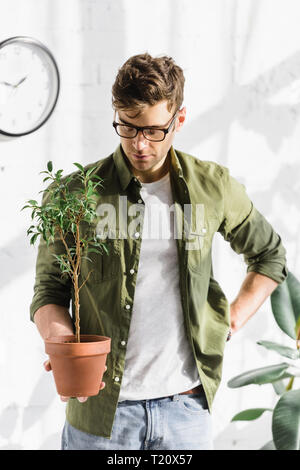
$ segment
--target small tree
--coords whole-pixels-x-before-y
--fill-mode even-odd
[[[62,179],[63,170],[58,170],[54,175],[52,162],[50,160],[47,165],[47,171],[39,172],[47,175],[42,181],[52,180],[51,184],[44,190],[39,192],[44,193],[43,201],[40,206],[36,200],[28,200],[26,205],[21,209],[32,208],[31,218],[36,221],[36,225],[31,225],[27,231],[27,235],[31,235],[30,244],[34,245],[38,236],[42,236],[48,246],[57,239],[62,240],[65,250],[62,254],[53,254],[59,266],[63,276],[67,274],[71,277],[74,289],[75,319],[75,334],[76,342],[80,342],[80,317],[79,312],[80,308],[79,297],[80,290],[84,286],[93,270],[89,271],[85,280],[79,286],[79,278],[82,258],[90,260],[85,254],[92,252],[103,253],[108,251],[104,243],[98,241],[94,233],[92,237],[84,238],[80,236],[80,225],[83,221],[89,224],[95,220],[97,216],[95,209],[96,202],[94,197],[99,196],[97,188],[102,186],[102,180],[98,175],[92,174],[96,166],[89,168],[85,171],[82,165],[78,163],[73,164],[80,170]],[[81,184],[75,186],[73,190],[69,188],[77,181]],[[71,244],[69,241],[71,235]]]
[[[290,270],[286,279],[273,292],[270,298],[272,311],[276,323],[283,332],[295,341],[295,347],[290,347],[283,344],[262,340],[256,343],[275,352],[291,361],[286,360],[277,364],[263,367],[245,372],[231,379],[227,384],[231,389],[253,384],[257,385],[272,384],[276,394],[280,397],[273,409],[267,408],[252,408],[240,412],[233,417],[231,421],[248,421],[257,419],[266,411],[272,411],[272,431],[273,441],[267,443],[262,449],[267,450],[290,450],[300,450],[300,388],[292,390],[294,379],[300,377],[300,283]],[[286,385],[284,379],[289,379]]]

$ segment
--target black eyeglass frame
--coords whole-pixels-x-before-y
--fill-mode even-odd
[[[115,129],[116,133],[121,137],[123,138],[130,139],[134,138],[137,136],[139,131],[142,131],[144,138],[150,141],[155,142],[160,142],[164,140],[165,140],[166,135],[169,133],[177,114],[179,110],[177,110],[174,115],[170,124],[167,129],[162,128],[158,128],[154,126],[149,126],[141,127],[135,126],[131,124],[125,124],[119,123],[115,121],[114,120],[112,124]],[[163,139],[157,140],[152,140],[145,136],[144,131],[146,129],[152,129],[162,131],[164,132],[164,136]],[[117,129],[118,126],[123,126],[132,128],[136,130],[136,134],[134,136],[128,137],[120,136],[120,134],[118,134]]]

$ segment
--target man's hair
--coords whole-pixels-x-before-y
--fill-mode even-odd
[[[129,58],[118,71],[115,81],[112,87],[112,105],[115,111],[119,110],[134,109],[139,113],[145,105],[154,105],[163,100],[167,100],[168,103],[167,108],[170,113],[175,104],[175,110],[179,109],[182,105],[184,96],[183,94],[185,78],[182,70],[171,57],[165,56],[153,58],[149,53],[143,53]]]

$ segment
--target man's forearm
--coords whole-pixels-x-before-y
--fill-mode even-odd
[[[246,277],[237,296],[230,306],[231,324],[231,329],[233,333],[243,326],[271,294],[279,284],[268,277],[255,272],[249,272]]]
[[[67,308],[59,305],[53,304],[49,304],[44,306],[43,306],[37,310],[34,316],[34,321],[43,339],[52,336],[73,335],[73,324],[69,312]]]

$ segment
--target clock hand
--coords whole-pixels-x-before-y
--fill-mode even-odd
[[[14,88],[17,88],[20,84],[26,80],[27,76],[23,77],[15,86],[14,84]]]
[[[3,82],[0,82],[0,84],[2,84],[10,87],[14,87],[15,86],[5,81],[1,81]]]

